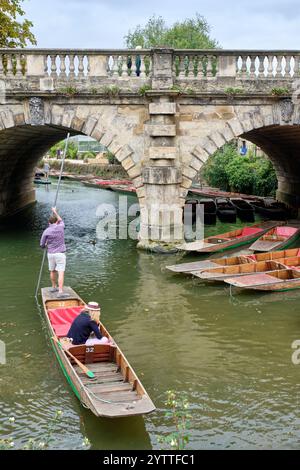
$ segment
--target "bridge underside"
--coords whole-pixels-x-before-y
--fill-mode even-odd
[[[268,156],[272,162],[276,171],[278,182],[277,198],[282,201],[295,208],[300,208],[300,125],[292,125],[282,126],[276,125],[263,128],[256,129],[243,135],[244,138],[258,145]]]
[[[0,216],[11,215],[35,201],[35,191],[33,187],[33,177],[36,164],[49,148],[59,141],[65,138],[68,130],[60,127],[50,126],[37,126],[26,125],[2,130],[0,133]],[[75,131],[74,135],[79,133]]]

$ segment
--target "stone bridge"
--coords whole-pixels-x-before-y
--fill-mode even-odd
[[[300,88],[300,51],[175,50],[163,48],[147,50],[76,50],[0,49],[0,215],[5,216],[16,212],[32,202],[35,197],[32,181],[34,167],[42,155],[56,142],[66,137],[66,132],[91,136],[109,148],[127,172],[137,190],[141,211],[140,246],[159,244],[182,238],[182,208],[193,179],[209,156],[226,143],[241,136],[260,146],[274,163],[278,179],[278,198],[298,209],[300,205],[300,109],[298,95]]]

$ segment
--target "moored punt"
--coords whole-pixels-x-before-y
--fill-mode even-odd
[[[281,249],[291,244],[296,240],[300,233],[300,229],[298,228],[286,226],[277,226],[279,227],[274,227],[263,235],[248,248],[253,251],[267,252]]]
[[[255,224],[251,226],[242,228],[222,234],[208,237],[194,242],[188,242],[178,246],[177,249],[180,251],[190,252],[209,253],[221,251],[231,248],[239,247],[245,244],[250,243],[258,238],[277,223],[273,222],[263,222],[260,224]]]
[[[205,271],[213,269],[224,266],[230,266],[239,265],[247,263],[254,263],[258,261],[262,261],[275,260],[279,259],[286,258],[300,257],[300,248],[293,248],[293,249],[271,252],[267,253],[247,254],[238,256],[218,258],[192,262],[188,263],[182,263],[174,265],[166,266],[166,269],[176,273],[193,274],[194,271]]]
[[[201,199],[197,202],[205,207],[204,208],[204,224],[208,225],[212,225],[216,224],[217,210],[216,204],[215,200],[211,199]]]
[[[155,407],[149,396],[122,352],[116,344],[100,344],[92,346],[80,345],[66,348],[64,340],[72,322],[80,312],[85,304],[81,298],[70,288],[66,286],[65,291],[70,297],[63,299],[57,299],[55,295],[50,293],[49,288],[42,289],[42,294],[44,313],[55,354],[66,378],[78,399],[98,417],[118,417],[140,415],[154,411]],[[90,371],[93,378],[87,377],[80,366],[67,354],[66,349]],[[101,323],[101,331],[102,335],[113,341],[105,327]]]
[[[252,275],[256,275],[256,273],[263,273],[275,271],[289,267],[295,269],[300,269],[300,257],[296,257],[294,258],[279,259],[276,261],[260,261],[255,263],[251,263],[232,266],[225,267],[221,267],[207,271],[194,271],[192,274],[195,276],[205,280],[214,281],[222,281],[228,278],[239,276]]]
[[[220,221],[224,222],[235,223],[236,221],[236,216],[237,214],[236,209],[230,200],[226,198],[217,198],[216,201],[217,211],[217,215]]]
[[[262,199],[251,201],[250,199],[249,202],[255,210],[255,212],[266,218],[274,220],[287,220],[289,216],[289,212],[286,206],[282,203],[275,201],[269,202]]]
[[[296,289],[300,289],[300,271],[292,269],[282,269],[273,272],[265,273],[259,273],[254,275],[235,277],[224,279],[224,282],[238,288],[245,290],[255,290],[269,292],[280,291],[284,291]]]
[[[250,203],[249,203],[243,199],[239,198],[231,198],[230,200],[236,209],[238,217],[242,220],[245,221],[254,222],[255,218],[255,213],[254,209],[251,205]]]

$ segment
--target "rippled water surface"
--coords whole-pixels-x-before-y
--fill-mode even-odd
[[[130,361],[157,407],[157,411],[149,416],[114,420],[98,419],[82,407],[67,384],[52,352],[40,312],[34,300],[34,292],[42,255],[38,243],[42,230],[46,225],[56,186],[55,181],[50,188],[40,187],[37,192],[38,204],[16,219],[0,229],[0,288],[1,296],[0,339],[6,342],[8,364],[0,366],[0,384],[1,396],[0,411],[1,437],[13,436],[18,445],[22,445],[31,437],[40,437],[46,432],[47,424],[56,410],[63,410],[63,420],[55,426],[51,447],[66,449],[81,448],[83,437],[88,437],[94,449],[142,449],[159,448],[157,437],[173,431],[172,422],[165,415],[165,392],[170,389],[186,393],[192,409],[191,437],[189,447],[194,449],[211,448],[299,448],[299,381],[300,367],[291,363],[291,343],[300,337],[300,295],[297,291],[277,294],[241,294],[230,297],[228,289],[221,284],[207,284],[190,278],[173,275],[165,269],[166,265],[181,261],[181,256],[153,255],[136,251],[134,240],[99,241],[93,245],[98,218],[95,211],[100,203],[117,203],[118,195],[112,192],[85,187],[77,183],[63,182],[59,206],[66,223],[66,240],[68,247],[68,267],[66,283],[71,286],[86,300],[98,300],[103,308],[102,319]],[[229,227],[219,224],[206,233],[224,232]],[[48,285],[48,274],[45,268],[42,285]],[[16,423],[10,423],[8,418],[14,416]],[[190,256],[185,261],[197,259]]]

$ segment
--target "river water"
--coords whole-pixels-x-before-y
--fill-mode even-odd
[[[157,412],[144,417],[124,418],[115,420],[99,419],[82,407],[69,387],[54,357],[41,315],[34,299],[34,292],[41,260],[39,238],[46,225],[56,186],[55,180],[50,188],[38,187],[37,204],[0,229],[0,286],[1,298],[0,339],[6,343],[7,365],[0,365],[0,414],[1,438],[13,437],[17,447],[24,445],[30,438],[42,439],[56,410],[63,410],[62,420],[55,425],[50,447],[60,449],[81,449],[84,436],[90,440],[92,449],[159,449],[158,437],[170,434],[174,429],[171,419],[165,417],[166,390],[186,393],[192,412],[189,449],[226,449],[299,448],[299,381],[300,367],[291,363],[292,342],[300,337],[300,293],[296,291],[274,294],[241,294],[230,297],[228,288],[220,284],[207,284],[191,278],[174,275],[164,269],[166,265],[181,261],[182,255],[156,255],[137,251],[133,240],[94,241],[97,221],[96,209],[100,203],[118,203],[118,194],[108,191],[85,187],[79,183],[63,181],[58,205],[66,224],[66,240],[68,248],[68,267],[66,281],[86,300],[98,300],[102,307],[102,320],[123,350],[157,407]],[[208,228],[206,234],[225,232],[228,226],[218,223],[216,227]],[[46,268],[42,280],[42,286],[49,285]],[[197,259],[190,256],[183,260]]]

